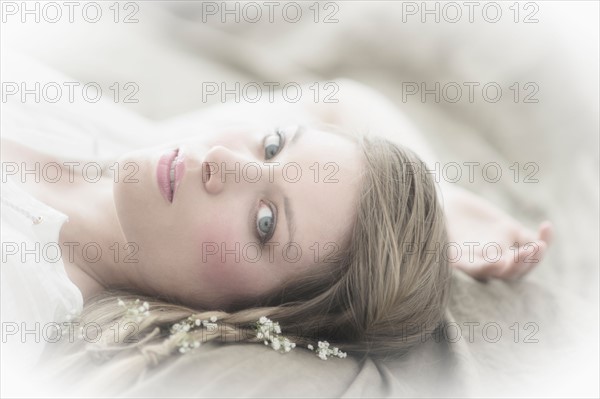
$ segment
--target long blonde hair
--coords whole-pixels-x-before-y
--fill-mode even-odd
[[[322,267],[256,299],[253,303],[239,303],[227,312],[213,309],[195,309],[158,298],[150,298],[135,293],[111,290],[105,292],[88,303],[77,321],[82,325],[93,322],[100,326],[104,335],[98,342],[91,343],[81,340],[67,344],[69,353],[85,348],[84,352],[96,358],[108,359],[118,354],[120,367],[141,376],[148,369],[177,352],[176,343],[168,328],[193,314],[202,319],[218,317],[219,332],[209,333],[204,329],[186,332],[205,342],[209,341],[262,343],[251,326],[263,315],[280,324],[283,335],[302,348],[323,339],[354,356],[401,356],[422,341],[424,336],[438,332],[443,326],[444,313],[448,303],[451,281],[451,268],[442,251],[448,241],[443,210],[437,195],[435,183],[422,167],[420,158],[411,150],[378,137],[358,136],[357,141],[364,155],[365,165],[361,193],[349,236],[341,249],[329,260],[334,267]],[[136,299],[149,302],[148,316],[138,322],[132,335],[104,333],[117,323],[121,332],[126,331],[126,309],[117,305],[117,297],[128,303]],[[115,372],[109,374],[114,384]]]

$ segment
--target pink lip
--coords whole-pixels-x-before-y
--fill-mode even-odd
[[[162,196],[171,204],[173,198],[173,194],[170,187],[170,168],[171,164],[174,160],[178,154],[178,150],[177,149],[173,150],[170,150],[161,156],[158,162],[157,169],[157,179],[159,190]]]

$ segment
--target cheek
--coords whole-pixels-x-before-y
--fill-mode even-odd
[[[199,261],[205,279],[207,284],[224,287],[236,277],[235,269],[239,269],[239,264],[241,261],[241,248],[243,245],[239,241],[240,233],[235,231],[235,229],[227,218],[222,218],[210,217],[208,221],[200,227],[201,230],[198,235]]]
[[[216,292],[221,296],[225,296],[230,299],[237,296],[250,295],[261,292],[264,287],[260,287],[264,265],[257,256],[257,251],[261,251],[257,243],[248,241],[247,233],[226,225],[215,226],[208,231],[204,231],[199,242],[203,284]]]
[[[151,169],[152,163],[146,154],[140,152],[132,154],[126,158],[119,159],[113,182],[113,198],[120,225],[127,240],[132,242],[144,241],[155,232],[156,222],[160,222],[161,216],[160,199],[156,194],[155,186]]]

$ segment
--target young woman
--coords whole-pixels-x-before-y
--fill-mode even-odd
[[[208,340],[263,342],[275,348],[313,345],[325,341],[348,353],[378,355],[403,354],[441,326],[450,291],[452,267],[465,272],[477,279],[521,277],[541,261],[550,240],[551,224],[544,221],[535,233],[484,200],[446,182],[438,186],[424,166],[436,161],[426,144],[387,100],[369,89],[349,80],[338,80],[340,102],[327,104],[304,101],[295,104],[223,105],[211,113],[185,118],[163,127],[164,132],[185,132],[186,138],[125,153],[114,163],[108,162],[100,179],[91,183],[76,164],[71,182],[66,172],[58,182],[28,180],[11,183],[12,200],[3,196],[3,207],[21,216],[35,229],[47,222],[18,201],[26,193],[69,218],[58,218],[60,252],[64,271],[81,296],[69,299],[73,317],[83,323],[94,321],[107,330],[111,324],[135,320],[135,337],[121,336],[117,343],[106,338],[92,344],[76,341],[98,353],[131,348],[130,354],[140,365],[155,364],[175,353],[185,352]],[[48,164],[59,161],[54,156],[3,138],[2,163]],[[504,250],[501,259],[490,263],[477,248],[472,259],[465,242],[496,243]],[[461,256],[448,258],[449,241],[463,249]],[[270,333],[260,333],[260,325],[274,327]],[[207,327],[219,328],[220,334],[206,332]],[[280,324],[277,328],[262,317]],[[518,251],[508,249],[517,242]],[[276,341],[278,334],[288,340]]]

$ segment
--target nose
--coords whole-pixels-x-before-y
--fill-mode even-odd
[[[215,195],[220,193],[229,186],[236,185],[247,181],[245,174],[248,174],[252,180],[263,171],[257,173],[256,169],[261,167],[258,163],[254,162],[244,154],[221,145],[215,145],[206,154],[202,166],[203,171],[202,176],[203,182],[208,193]]]

